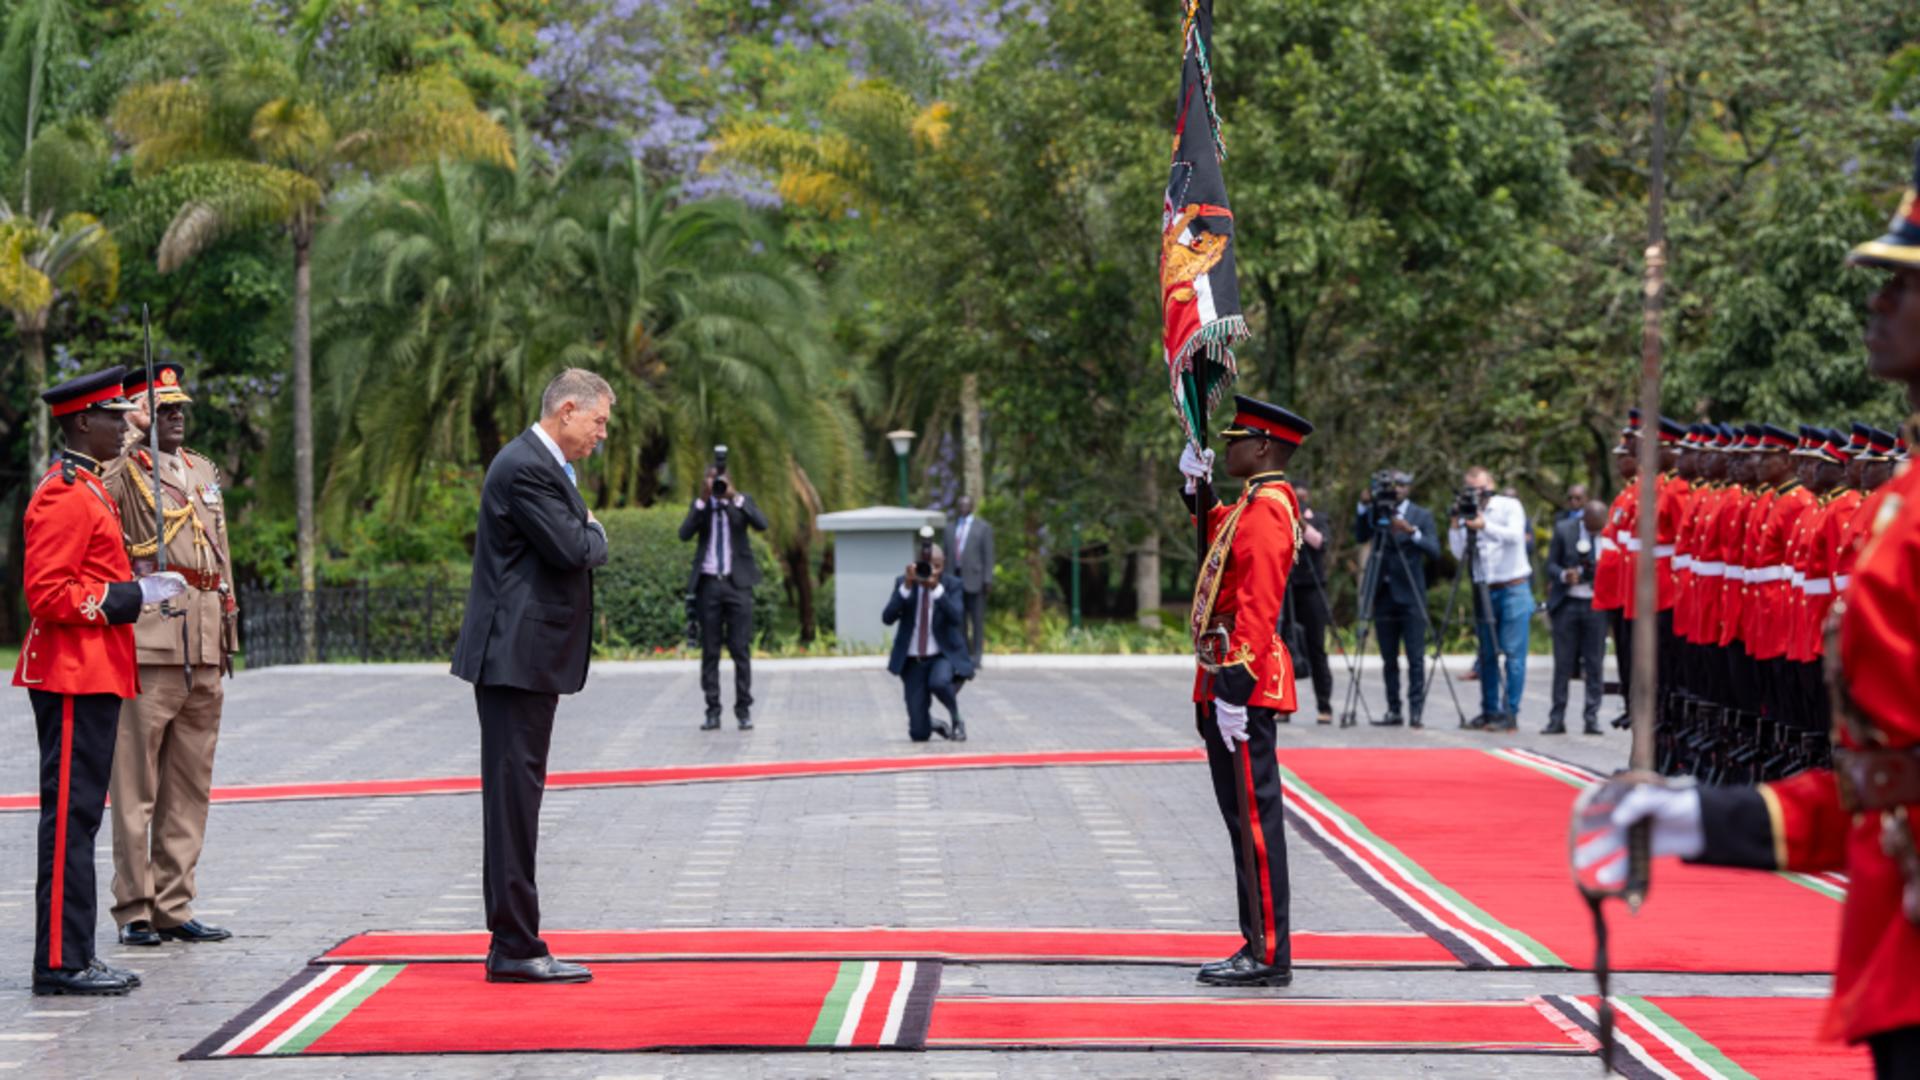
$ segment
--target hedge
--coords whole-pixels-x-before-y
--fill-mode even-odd
[[[678,528],[685,515],[685,507],[668,505],[645,508],[612,510],[598,515],[609,536],[610,562],[595,572],[596,641],[606,647],[648,650],[673,647],[685,642],[686,620],[685,597],[695,543],[678,539]],[[778,564],[763,534],[753,533],[751,537],[755,558],[765,575],[754,591],[756,639],[762,639],[783,620],[785,601]]]

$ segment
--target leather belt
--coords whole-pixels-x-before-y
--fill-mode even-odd
[[[220,590],[222,585],[222,577],[216,572],[203,571],[192,569],[182,568],[175,571],[184,578],[188,586],[202,591],[215,592]]]
[[[1529,576],[1522,576],[1509,580],[1490,584],[1489,588],[1494,589],[1507,588],[1529,584],[1530,580]]]
[[[1920,748],[1878,748],[1861,750],[1833,749],[1833,757],[1842,808],[1851,813],[1889,809],[1907,805],[1920,805]]]

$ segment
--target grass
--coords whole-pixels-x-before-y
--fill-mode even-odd
[[[19,654],[19,648],[10,646],[0,646],[0,664],[4,664],[5,670],[10,673],[16,666]]]

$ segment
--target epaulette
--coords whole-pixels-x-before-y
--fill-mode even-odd
[[[76,482],[77,474],[77,465],[69,458],[63,457],[61,461],[60,475],[65,484],[71,486]]]

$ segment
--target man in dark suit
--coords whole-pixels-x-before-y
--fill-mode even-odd
[[[1302,541],[1294,572],[1288,579],[1283,616],[1290,629],[1285,636],[1294,655],[1296,672],[1303,669],[1309,671],[1317,709],[1317,723],[1332,724],[1333,677],[1326,647],[1326,635],[1331,622],[1331,608],[1325,585],[1325,536],[1320,528],[1321,521],[1311,507],[1309,486],[1297,482],[1292,485],[1300,510]]]
[[[734,665],[736,696],[734,711],[740,731],[751,730],[751,644],[753,633],[753,588],[762,580],[747,529],[766,531],[769,522],[751,497],[735,489],[725,465],[726,447],[716,447],[716,463],[708,469],[700,496],[693,501],[678,533],[682,541],[697,539],[689,587],[694,595],[702,643],[701,680],[706,710],[702,730],[718,730],[722,708],[719,677],[720,649],[723,636]]]
[[[926,741],[932,733],[961,742],[968,737],[956,703],[959,687],[974,671],[962,628],[964,609],[959,591],[951,580],[944,581],[945,553],[939,545],[931,545],[930,555],[924,567],[909,564],[904,575],[898,578],[881,617],[884,625],[898,625],[888,667],[889,672],[902,678],[909,717],[909,734],[913,741]],[[931,718],[931,703],[936,696],[951,715],[951,727]]]
[[[608,561],[607,537],[576,488],[573,463],[592,453],[604,439],[614,395],[605,380],[590,372],[571,368],[555,378],[543,392],[541,420],[501,450],[487,470],[480,503],[470,594],[452,666],[453,674],[474,684],[480,722],[484,841],[483,892],[487,924],[493,938],[485,966],[489,982],[581,982],[592,978],[586,967],[556,960],[540,937],[535,862],[539,815],[558,694],[580,691],[587,676],[592,620],[592,570]]]
[[[1609,623],[1607,612],[1593,610],[1593,575],[1599,551],[1599,538],[1607,522],[1608,506],[1597,501],[1587,502],[1580,517],[1555,523],[1547,563],[1549,586],[1547,603],[1552,630],[1554,670],[1550,719],[1542,734],[1563,734],[1569,682],[1577,668],[1584,673],[1584,733],[1591,735],[1601,734],[1598,717],[1604,691],[1603,662]]]
[[[1376,726],[1398,726],[1405,722],[1416,728],[1421,727],[1426,686],[1424,650],[1427,642],[1426,573],[1428,561],[1439,557],[1438,531],[1430,511],[1410,501],[1412,477],[1403,471],[1389,470],[1397,501],[1381,522],[1369,503],[1362,503],[1356,516],[1354,532],[1357,543],[1382,542],[1378,565],[1378,582],[1373,602],[1374,626],[1381,652],[1388,714],[1372,723]],[[1408,667],[1407,712],[1403,721],[1398,655],[1404,644]]]
[[[955,519],[947,527],[945,549],[952,552],[957,573],[961,580],[965,622],[965,635],[974,669],[980,668],[984,658],[984,618],[985,602],[991,587],[995,562],[993,529],[990,524],[976,515],[974,499],[964,495],[957,500]]]

